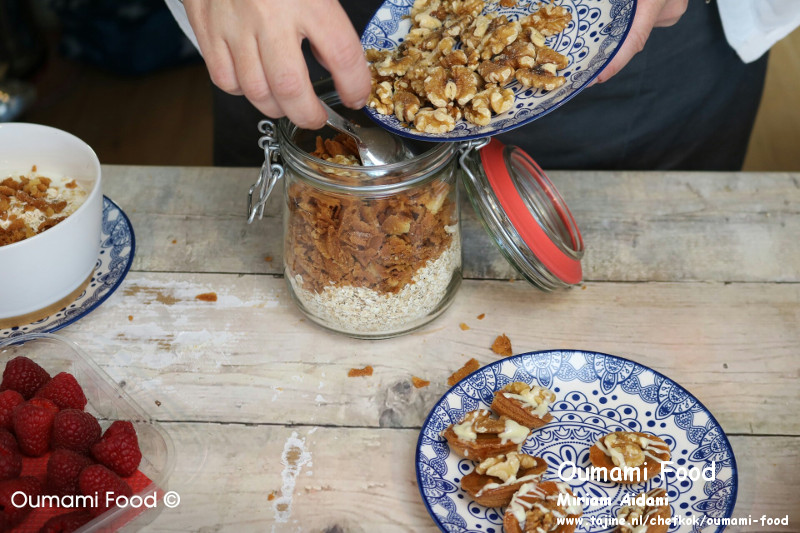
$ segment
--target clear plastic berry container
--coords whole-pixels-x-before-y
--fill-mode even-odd
[[[133,494],[144,498],[155,494],[158,500],[155,507],[142,507],[113,508],[102,514],[78,530],[82,533],[106,531],[135,531],[150,523],[164,506],[160,497],[167,489],[167,481],[175,466],[175,449],[172,439],[160,424],[156,422],[92,360],[86,352],[73,342],[59,335],[43,333],[32,333],[4,340],[0,344],[0,368],[4,369],[7,362],[16,356],[26,356],[40,365],[52,376],[60,372],[71,372],[82,387],[88,402],[85,410],[98,419],[104,431],[114,420],[127,420],[132,422],[136,430],[142,457],[139,471],[146,479],[135,474],[136,488],[132,482]],[[31,518],[37,513],[42,513],[45,509],[34,509],[30,516],[17,528],[22,531],[37,530],[42,524]]]

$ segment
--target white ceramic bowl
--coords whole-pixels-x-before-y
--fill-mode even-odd
[[[0,247],[0,320],[30,314],[46,308],[65,298],[80,287],[93,271],[99,253],[102,212],[101,170],[97,156],[87,144],[73,135],[51,127],[21,123],[0,124],[0,180],[12,175],[27,174],[35,164],[39,174],[45,176],[61,176],[74,178],[88,193],[84,203],[61,223],[31,238],[12,244]]]

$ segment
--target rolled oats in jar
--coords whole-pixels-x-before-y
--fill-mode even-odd
[[[461,242],[458,201],[456,147],[449,143],[412,145],[413,157],[395,164],[368,167],[359,165],[356,147],[350,138],[328,129],[313,132],[301,130],[283,118],[275,127],[284,180],[284,272],[292,295],[301,310],[315,322],[330,329],[356,337],[381,338],[402,334],[426,324],[443,312],[452,301],[461,280]]]

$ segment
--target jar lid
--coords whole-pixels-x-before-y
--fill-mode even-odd
[[[464,151],[461,161],[466,173],[465,186],[469,197],[483,224],[509,262],[530,282],[541,289],[549,290],[578,284],[582,279],[581,260],[584,248],[580,231],[569,209],[553,184],[537,163],[523,150],[515,146],[506,146],[496,139],[492,139],[478,151],[479,157],[468,157],[471,150]]]

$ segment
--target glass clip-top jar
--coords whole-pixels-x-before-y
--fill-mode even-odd
[[[358,166],[341,153],[334,130],[304,131],[284,118],[275,123],[266,119],[258,124],[265,158],[258,181],[249,189],[248,223],[262,216],[265,203],[278,180],[284,180],[284,272],[293,300],[311,320],[331,330],[360,338],[387,338],[412,331],[432,321],[450,305],[461,282],[462,270],[458,176],[481,220],[503,254],[529,282],[547,291],[580,283],[583,245],[578,227],[558,192],[536,163],[521,150],[487,138],[458,143],[427,143],[405,140],[415,156],[396,163],[379,166]],[[323,99],[356,122],[362,118],[339,105],[332,95]]]

